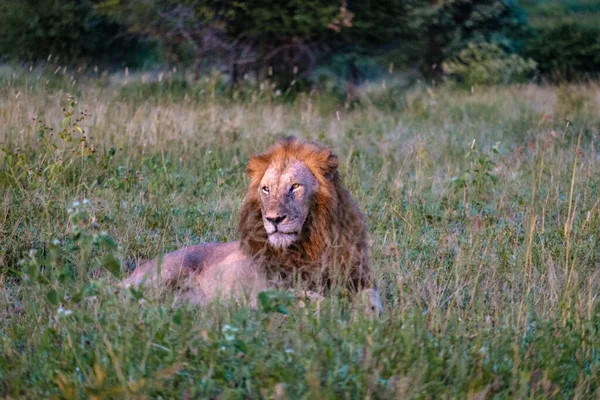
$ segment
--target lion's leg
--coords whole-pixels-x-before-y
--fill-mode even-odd
[[[352,287],[359,291],[359,296],[366,306],[370,312],[374,312],[378,315],[383,312],[383,306],[379,290],[373,278],[368,262],[367,254],[363,253],[361,257],[362,262],[359,264],[351,274]]]

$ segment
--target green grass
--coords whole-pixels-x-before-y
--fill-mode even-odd
[[[366,87],[362,103],[349,110],[337,107],[333,97],[322,94],[302,95],[290,103],[265,92],[247,92],[233,100],[204,87],[177,85],[177,96],[169,95],[170,87],[107,79],[51,79],[52,85],[40,84],[34,73],[18,72],[1,79],[0,94],[0,396],[12,398],[103,398],[107,397],[218,398],[591,398],[600,396],[600,244],[599,86],[594,82],[584,86],[477,88],[471,93],[441,88],[400,91],[373,85]],[[173,296],[126,296],[115,289],[116,258],[127,272],[138,262],[192,242],[236,240],[236,223],[246,184],[245,167],[249,154],[263,150],[285,133],[330,145],[338,155],[344,181],[367,216],[372,240],[372,264],[384,298],[385,313],[378,319],[333,294],[319,303],[275,292],[257,309],[218,305],[173,307]],[[77,93],[77,103],[67,97],[66,90]]]

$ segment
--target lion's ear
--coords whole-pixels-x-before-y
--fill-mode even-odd
[[[270,160],[266,155],[262,154],[260,155],[252,156],[249,161],[246,169],[248,174],[252,181],[260,181],[264,175],[268,167]]]
[[[312,153],[307,157],[306,156],[303,160],[307,165],[312,172],[329,178],[336,172],[338,167],[339,163],[338,157],[330,151],[325,149],[321,149],[317,151]]]
[[[331,176],[332,175],[337,171],[339,164],[339,160],[337,156],[331,152],[328,152],[327,161],[326,159],[324,171],[327,176]]]

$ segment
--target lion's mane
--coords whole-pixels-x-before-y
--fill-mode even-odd
[[[300,273],[303,282],[308,282],[310,286],[322,288],[343,280],[344,285],[354,290],[370,286],[371,282],[368,254],[368,237],[365,219],[349,193],[343,186],[337,168],[339,163],[337,157],[329,150],[312,143],[303,142],[293,137],[283,139],[266,152],[251,158],[247,168],[250,182],[240,217],[239,226],[241,248],[245,255],[265,267],[267,272],[289,279]],[[319,189],[312,200],[309,213],[297,242],[285,249],[279,249],[269,246],[266,232],[262,222],[261,205],[258,188],[261,180],[269,166],[292,160],[303,161],[319,183]]]

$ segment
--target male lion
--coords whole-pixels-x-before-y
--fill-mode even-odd
[[[204,302],[221,295],[237,297],[244,292],[256,299],[256,293],[267,288],[267,279],[279,281],[289,287],[297,276],[304,288],[319,292],[342,283],[340,287],[355,292],[362,289],[368,289],[372,308],[381,310],[381,302],[372,280],[368,256],[367,229],[364,217],[341,182],[338,172],[338,158],[329,150],[315,144],[302,142],[291,136],[280,141],[265,153],[251,157],[247,167],[250,183],[239,221],[240,242],[216,243],[188,246],[166,255],[161,262],[154,260],[137,267],[133,274],[121,284],[126,287],[156,281],[158,277],[166,284],[183,285],[190,291],[189,299],[193,302]]]

